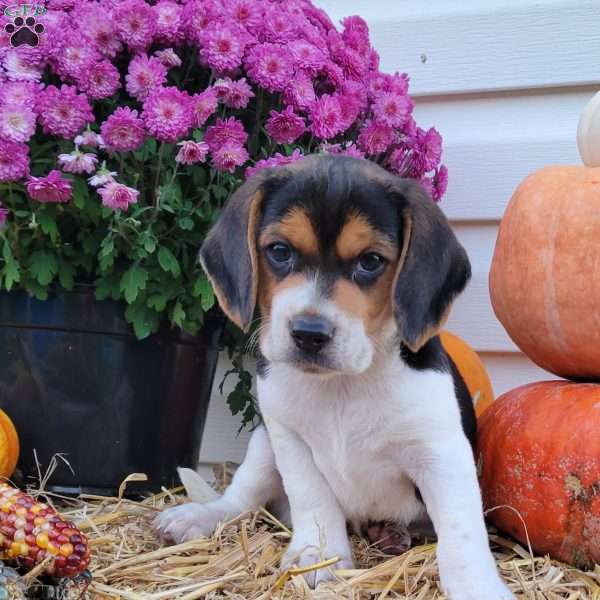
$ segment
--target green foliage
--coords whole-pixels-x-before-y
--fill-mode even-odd
[[[195,335],[200,329],[208,312],[217,309],[213,289],[197,261],[197,253],[209,228],[216,220],[223,204],[241,181],[238,175],[217,172],[205,164],[189,166],[177,165],[173,160],[178,148],[149,138],[138,151],[107,161],[106,169],[119,172],[119,179],[139,190],[138,202],[125,211],[115,211],[103,206],[96,190],[89,185],[84,175],[71,175],[73,194],[71,202],[60,204],[43,204],[28,198],[24,185],[0,182],[0,196],[3,206],[9,210],[9,220],[0,231],[0,290],[23,289],[39,299],[45,299],[54,290],[70,290],[78,284],[93,285],[98,301],[110,299],[123,303],[125,317],[140,340],[166,326],[177,327]],[[250,392],[251,379],[239,359],[233,370],[240,378],[229,400],[230,407],[247,422],[254,418],[254,402]],[[47,173],[46,157],[72,150],[64,140],[49,141],[47,136],[39,135],[30,142],[32,161],[32,175]],[[227,347],[230,353],[240,355],[245,340],[242,335],[228,337]],[[199,140],[202,134],[198,130],[193,136]]]

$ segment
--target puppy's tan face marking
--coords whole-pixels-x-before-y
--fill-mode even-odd
[[[356,263],[364,253],[374,252],[382,256],[387,262],[386,268],[372,285],[362,288],[354,282],[340,277],[334,284],[332,296],[332,300],[339,309],[363,322],[366,333],[372,337],[392,315],[391,296],[398,251],[394,243],[388,238],[372,226],[364,216],[357,214],[350,216],[337,238],[336,243],[336,253],[343,262]]]
[[[299,207],[294,207],[279,221],[271,224],[263,231],[260,237],[260,244],[263,248],[269,244],[281,241],[285,241],[302,254],[313,257],[316,257],[319,251],[319,245],[316,233],[309,217],[306,211]]]
[[[350,261],[357,258],[366,251],[373,251],[382,254],[386,259],[390,261],[394,259],[396,254],[396,249],[393,243],[371,225],[365,217],[359,214],[353,214],[348,219],[337,237],[335,246],[337,256],[343,261]]]

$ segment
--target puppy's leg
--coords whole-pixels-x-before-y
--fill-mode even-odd
[[[222,496],[216,500],[205,504],[189,503],[165,510],[155,519],[154,526],[159,536],[166,542],[180,543],[191,539],[211,535],[219,523],[235,517],[248,510],[254,510],[279,497],[283,494],[281,479],[276,467],[269,437],[264,427],[260,426],[252,434],[244,461],[237,470],[231,483]]]
[[[481,496],[477,480],[472,450],[465,436],[461,434],[415,449],[411,449],[409,462],[413,470],[410,474],[422,494],[428,513],[432,520],[438,537],[437,555],[442,587],[452,600],[514,600],[514,596],[502,581],[499,575],[491,553],[483,516]]]
[[[295,564],[302,567],[336,556],[340,559],[332,568],[336,569],[353,568],[353,561],[351,549],[346,527],[346,520],[337,500],[329,485],[315,464],[311,450],[297,434],[279,423],[267,418],[266,423],[270,434],[276,461],[290,505],[293,534],[291,542],[282,560],[282,568],[288,568]],[[309,573],[305,576],[309,584],[314,587],[320,582],[333,579],[333,573],[325,568]]]

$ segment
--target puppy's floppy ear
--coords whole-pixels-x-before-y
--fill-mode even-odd
[[[413,351],[417,351],[432,337],[437,334],[446,321],[452,301],[465,287],[471,275],[470,263],[465,251],[456,238],[444,214],[418,182],[410,180],[399,180],[393,192],[401,195],[400,203],[403,221],[402,250],[393,284],[392,295],[393,310],[402,341]]]
[[[231,197],[225,206],[217,222],[209,232],[200,250],[200,262],[212,285],[221,309],[237,326],[246,332],[253,318],[256,303],[258,280],[257,233],[264,193],[265,175],[257,174],[242,185]]]

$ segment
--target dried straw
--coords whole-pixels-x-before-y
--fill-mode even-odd
[[[86,595],[86,599],[165,600],[225,599],[230,600],[338,599],[357,600],[429,600],[446,598],[439,589],[434,544],[418,545],[401,556],[387,557],[358,536],[352,539],[357,568],[352,570],[335,570],[335,557],[319,565],[333,570],[337,581],[322,584],[314,591],[309,589],[299,568],[281,573],[278,564],[290,538],[290,531],[265,510],[245,515],[219,527],[212,537],[163,548],[153,534],[151,523],[157,512],[186,500],[183,489],[167,490],[138,502],[123,498],[124,487],[118,497],[81,496],[77,501],[54,498],[54,503],[68,519],[76,522],[89,536],[93,554],[91,566],[93,581]],[[518,598],[559,600],[600,599],[600,567],[594,572],[583,572],[545,557],[535,556],[519,544],[492,532],[490,538],[500,572]],[[227,479],[227,469],[220,473],[221,482]]]

